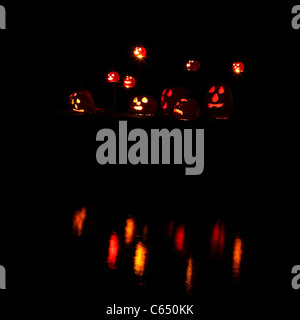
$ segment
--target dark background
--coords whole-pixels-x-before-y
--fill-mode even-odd
[[[229,4],[188,2],[184,3],[165,2],[156,5],[152,2],[94,3],[25,3],[19,4],[3,3],[7,11],[7,30],[1,32],[1,96],[2,124],[1,128],[3,208],[7,215],[3,214],[3,233],[5,262],[18,274],[18,254],[26,255],[26,248],[18,245],[28,236],[28,229],[33,235],[39,227],[33,218],[26,220],[33,207],[46,208],[55,202],[77,206],[102,201],[104,209],[117,211],[120,207],[157,209],[157,214],[188,206],[190,213],[200,207],[217,212],[225,202],[224,216],[240,216],[242,211],[250,220],[260,215],[270,224],[270,229],[284,241],[277,241],[273,251],[282,249],[289,261],[278,255],[270,255],[269,264],[274,265],[281,260],[281,281],[290,280],[289,267],[297,263],[298,219],[299,141],[299,87],[300,83],[299,40],[300,32],[292,29],[291,24],[293,3],[255,4],[251,3]],[[234,113],[232,119],[224,124],[207,122],[204,115],[197,123],[185,124],[171,121],[147,120],[130,120],[129,126],[149,129],[155,127],[206,128],[205,173],[198,177],[185,177],[183,169],[175,166],[143,167],[101,167],[93,161],[97,145],[94,140],[95,133],[104,126],[117,127],[118,118],[104,119],[53,114],[53,111],[68,110],[68,95],[80,87],[91,90],[97,107],[111,107],[112,93],[105,80],[107,73],[113,69],[119,72],[121,79],[128,74],[137,75],[139,65],[131,55],[134,47],[140,45],[146,46],[148,56],[143,63],[141,77],[136,93],[153,95],[158,101],[164,87],[183,86],[192,88],[192,94],[202,106],[205,92],[214,81],[224,81],[232,88],[234,99]],[[183,69],[188,59],[200,60],[201,68],[195,80]],[[242,77],[236,78],[231,71],[232,62],[242,60],[246,69]],[[127,111],[127,93],[120,86],[118,97],[120,111]],[[131,187],[141,182],[145,190],[143,197],[133,199]],[[182,200],[178,205],[172,194],[182,191]],[[43,215],[43,209],[36,210],[33,216]],[[152,201],[145,206],[144,197],[150,197]],[[217,195],[210,190],[222,190]],[[163,197],[163,204],[157,203]]]

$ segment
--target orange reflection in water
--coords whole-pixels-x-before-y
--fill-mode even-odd
[[[222,222],[219,220],[217,220],[213,228],[211,236],[211,254],[212,256],[222,258],[224,254],[225,242],[225,227],[224,222]]]
[[[238,280],[240,274],[242,257],[243,249],[243,243],[242,239],[238,236],[237,235],[234,241],[233,252],[232,275],[234,279],[234,280]]]
[[[135,274],[141,277],[142,276],[143,276],[145,269],[146,259],[147,253],[147,249],[145,245],[140,241],[139,241],[136,246],[135,254],[134,259],[134,270]]]
[[[186,277],[185,282],[186,291],[190,296],[192,287],[193,271],[193,259],[191,256],[187,261]]]
[[[113,232],[109,240],[109,244],[107,262],[110,269],[116,269],[116,262],[119,250],[119,240],[117,234],[114,232]]]
[[[84,207],[76,211],[75,212],[73,218],[73,234],[79,237],[82,235],[83,225],[86,218],[86,211],[87,211],[85,207]]]
[[[125,233],[125,244],[128,245],[133,242],[134,237],[135,227],[135,222],[133,218],[129,218],[126,220]]]
[[[183,224],[179,226],[178,226],[175,231],[174,238],[174,243],[176,251],[180,252],[184,250],[184,246],[185,230],[185,225]]]

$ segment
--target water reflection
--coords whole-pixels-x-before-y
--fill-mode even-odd
[[[136,248],[134,258],[134,271],[137,276],[142,277],[144,273],[145,269],[147,253],[147,249],[145,245],[140,241],[139,241],[136,246]]]
[[[194,262],[192,257],[190,257],[187,261],[186,275],[185,284],[187,294],[191,295],[192,284],[193,276],[193,264]]]
[[[232,271],[232,275],[234,280],[237,281],[239,278],[241,269],[241,265],[243,250],[243,242],[241,238],[237,235],[235,238],[234,242],[233,251]]]
[[[211,255],[212,257],[223,258],[224,254],[225,242],[225,224],[219,220],[217,220],[213,227],[211,237]]]
[[[133,242],[135,230],[135,223],[134,218],[128,218],[126,221],[125,229],[125,233],[124,235],[125,239],[125,243],[127,246],[131,244]]]
[[[114,232],[113,232],[109,240],[109,245],[108,252],[107,263],[110,269],[116,269],[116,262],[119,250],[119,239],[116,233]]]
[[[176,228],[174,236],[174,242],[175,250],[179,252],[182,252],[184,249],[185,230],[185,224],[181,224]]]
[[[80,209],[75,211],[73,218],[73,234],[79,237],[83,234],[82,233],[84,222],[86,218],[86,207],[84,207]]]
[[[232,250],[227,256],[225,249],[225,238],[231,238],[230,225],[220,219],[216,220],[212,228],[209,220],[206,225],[209,232],[200,232],[196,224],[192,229],[187,222],[176,223],[175,220],[170,220],[162,227],[159,220],[148,221],[130,216],[124,219],[120,229],[120,224],[115,224],[106,239],[104,258],[109,269],[119,271],[110,273],[118,282],[124,278],[126,285],[136,285],[137,281],[139,285],[145,284],[145,271],[150,261],[146,280],[153,281],[152,287],[159,286],[155,290],[165,286],[173,291],[177,287],[188,295],[193,295],[199,292],[197,287],[200,278],[203,290],[205,290],[206,282],[201,280],[207,276],[199,274],[200,268],[195,268],[195,261],[201,261],[201,270],[206,270],[208,280],[211,275],[213,279],[217,277],[226,284],[230,278],[237,282],[240,277],[244,246],[242,238],[238,234],[234,238]],[[88,210],[84,207],[75,212],[73,218],[73,233],[79,238],[82,234]],[[168,281],[156,281],[155,276],[164,278]],[[86,236],[83,241],[91,241]],[[216,262],[216,258],[224,260]],[[125,250],[120,251],[123,245]],[[151,252],[151,261],[148,260]]]

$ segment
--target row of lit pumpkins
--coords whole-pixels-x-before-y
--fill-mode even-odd
[[[199,118],[201,113],[201,109],[200,106],[196,100],[190,97],[190,93],[187,89],[180,87],[168,88],[163,91],[161,97],[161,108],[163,113],[174,116],[179,119],[186,120],[195,120]],[[231,115],[233,107],[233,102],[231,90],[225,83],[217,83],[210,88],[206,94],[204,102],[204,109],[209,117],[217,119],[227,119]],[[69,103],[72,109],[77,112],[94,113],[96,109],[91,93],[85,90],[78,90],[70,95],[69,99]],[[130,110],[133,114],[142,115],[154,115],[158,110],[158,105],[156,101],[152,96],[146,95],[141,95],[136,97],[131,101]]]

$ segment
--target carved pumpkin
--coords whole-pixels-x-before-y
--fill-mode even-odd
[[[73,111],[84,113],[91,113],[95,111],[95,104],[93,100],[92,96],[90,92],[86,90],[79,90],[72,93],[69,97],[69,104]]]
[[[237,74],[242,73],[244,71],[244,67],[245,68],[243,63],[241,62],[237,62],[233,63],[233,71]]]
[[[146,57],[146,53],[147,53],[145,48],[143,47],[136,47],[134,51],[134,55],[138,58],[144,58]]]
[[[163,91],[161,97],[161,104],[163,112],[169,114],[173,114],[173,111],[176,104],[180,99],[187,98],[190,94],[190,92],[186,89],[182,87],[178,87],[174,88],[168,88]]]
[[[219,84],[213,85],[206,94],[204,105],[207,115],[212,118],[219,119],[226,119],[232,114],[233,104],[232,93],[229,87],[226,84],[220,83]]]
[[[130,76],[126,76],[124,80],[123,84],[125,88],[133,88],[135,86],[136,82],[134,77]]]
[[[152,115],[156,113],[158,108],[156,100],[151,96],[147,95],[143,95],[145,96],[138,96],[134,98],[131,104],[130,109],[133,113],[143,115]]]
[[[111,83],[115,83],[119,82],[119,74],[117,72],[113,71],[109,73],[107,77],[107,81]]]
[[[198,71],[200,68],[200,63],[198,61],[194,60],[189,60],[187,64],[186,65],[187,70],[190,71]]]
[[[195,99],[182,99],[178,102],[177,102],[174,108],[174,116],[179,119],[182,120],[195,120],[199,118],[201,113],[199,104],[198,103]]]

